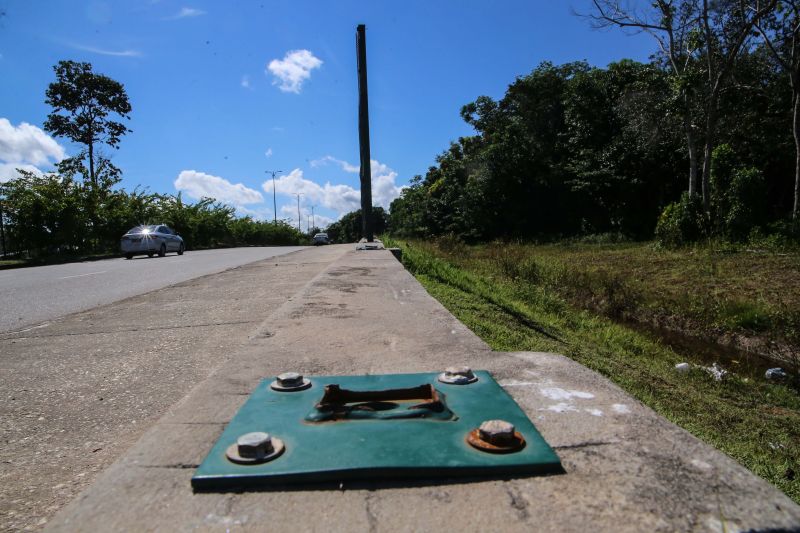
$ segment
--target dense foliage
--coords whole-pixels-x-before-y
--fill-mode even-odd
[[[233,208],[210,199],[191,204],[183,203],[181,196],[157,194],[137,189],[131,192],[110,187],[99,189],[68,174],[40,174],[21,172],[18,178],[0,185],[4,222],[4,238],[6,251],[20,257],[40,257],[64,254],[78,255],[115,252],[119,251],[119,239],[128,229],[141,224],[167,224],[181,235],[188,249],[241,245],[285,245],[307,243],[307,237],[288,224],[256,221],[248,217],[236,218]]]
[[[658,56],[649,64],[623,60],[598,69],[583,62],[556,65],[546,62],[513,82],[499,101],[483,95],[462,108],[461,115],[477,134],[454,141],[423,176],[416,176],[390,208],[390,229],[395,235],[421,237],[452,235],[467,242],[500,239],[551,240],[569,236],[609,233],[635,239],[659,238],[664,245],[679,245],[705,238],[748,239],[751,233],[781,233],[783,238],[798,239],[797,223],[792,222],[795,156],[792,125],[793,94],[781,67],[764,46],[743,47],[713,109],[715,124],[705,147],[711,151],[706,165],[701,153],[702,187],[687,195],[689,154],[681,96],[690,81],[675,76]],[[701,106],[693,110],[693,131],[702,132],[708,111]],[[702,82],[694,89],[702,96]]]
[[[332,242],[337,243],[351,243],[359,241],[362,235],[362,212],[360,209],[344,215],[337,221],[329,225],[326,230]],[[388,225],[388,216],[383,207],[373,207],[373,231],[376,236],[386,232]]]

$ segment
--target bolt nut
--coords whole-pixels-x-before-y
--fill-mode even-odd
[[[462,376],[471,379],[474,375],[470,367],[466,366],[461,366],[459,367],[449,367],[445,369],[445,375],[454,377],[457,376]]]
[[[482,423],[479,427],[479,434],[481,439],[491,444],[498,446],[503,446],[513,442],[515,438],[515,428],[513,424],[502,420],[490,420]]]
[[[455,366],[446,368],[444,373],[439,375],[439,381],[444,383],[461,385],[476,382],[477,378],[469,366]]]
[[[285,372],[277,376],[277,380],[279,385],[283,387],[295,387],[301,385],[303,382],[303,375],[296,372]]]
[[[272,453],[274,450],[271,437],[268,433],[262,432],[252,432],[240,436],[237,440],[237,450],[240,456],[244,458],[249,458],[260,459]]]
[[[303,376],[302,374],[295,372],[285,372],[277,376],[278,377],[269,385],[273,390],[281,392],[281,391],[290,392],[304,390],[311,387],[311,381]]]

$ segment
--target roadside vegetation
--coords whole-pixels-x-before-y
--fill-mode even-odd
[[[460,320],[496,349],[559,352],[603,374],[656,411],[731,456],[800,503],[800,377],[800,119],[800,0],[694,2],[690,0],[630,4],[616,0],[593,0],[583,18],[594,27],[645,33],[655,40],[649,62],[622,59],[602,67],[579,61],[557,65],[546,61],[512,81],[502,96],[479,96],[461,106],[461,117],[475,132],[450,143],[423,174],[415,176],[390,207],[388,234],[402,242],[404,265]],[[766,366],[781,366],[791,374],[781,382],[764,378]],[[718,381],[710,370],[717,357],[728,374]],[[777,358],[753,364],[752,352]],[[688,373],[677,372],[675,364],[689,362]],[[717,351],[707,356],[702,341]]]
[[[800,401],[796,383],[776,383],[731,372],[718,382],[690,353],[677,352],[651,336],[635,331],[594,310],[587,310],[576,304],[574,286],[542,271],[558,272],[560,265],[577,264],[580,254],[620,261],[623,255],[632,259],[632,272],[644,265],[657,270],[659,261],[647,258],[644,245],[606,249],[589,246],[566,247],[563,254],[554,247],[507,247],[496,245],[469,247],[446,240],[433,243],[384,239],[386,246],[402,246],[404,264],[436,299],[497,351],[529,350],[559,352],[602,374],[654,410],[729,455],[800,503]],[[671,255],[659,253],[662,265],[658,275],[668,276],[642,296],[648,303],[663,301],[667,309],[690,309],[669,302],[675,291],[668,280],[670,269],[683,267],[669,265]],[[685,278],[688,282],[705,283],[701,267],[693,273],[688,267]],[[757,261],[748,261],[726,279],[732,283]],[[693,363],[688,374],[676,372],[675,364],[688,361]],[[604,292],[603,285],[591,283],[591,294]],[[796,277],[789,290],[797,290],[799,284]]]
[[[451,238],[438,239],[438,249],[447,251],[449,261],[459,266],[467,267],[491,279],[495,278],[535,284],[556,293],[575,307],[592,311],[620,322],[659,327],[757,353],[795,367],[800,363],[800,249],[778,251],[726,244],[696,246],[678,250],[657,248],[651,243],[600,243],[565,241],[557,244],[529,245],[497,242],[483,245],[467,246]]]
[[[59,162],[55,172],[42,174],[18,168],[16,177],[0,185],[0,267],[5,267],[58,262],[117,254],[121,236],[132,227],[144,224],[167,224],[181,235],[188,250],[228,246],[310,244],[310,238],[284,221],[273,223],[236,216],[234,208],[207,197],[195,203],[184,202],[181,195],[160,194],[138,189],[127,191],[118,186],[123,172],[111,162],[108,149],[118,149],[123,138],[129,131],[125,122],[133,109],[122,84],[94,71],[91,64],[61,60],[54,68],[56,79],[46,90],[46,102],[52,109],[44,125],[46,131],[69,140],[81,147],[78,153]]]

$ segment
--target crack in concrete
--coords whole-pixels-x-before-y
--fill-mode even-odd
[[[137,465],[138,467],[143,468],[154,468],[177,469],[195,469],[199,467],[199,464],[191,463],[173,463],[175,464],[157,465]]]
[[[371,490],[370,493],[366,496],[365,501],[365,509],[369,526],[370,533],[374,533],[378,528],[378,518],[375,514],[372,508],[372,504],[373,500],[376,496]]]
[[[248,321],[241,321],[218,322],[195,324],[168,326],[160,326],[140,328],[133,328],[105,331],[97,331],[66,333],[60,333],[28,336],[8,337],[0,338],[0,341],[15,340],[22,340],[42,338],[49,338],[79,336],[90,335],[113,334],[131,332],[139,332],[169,330],[185,329],[203,327],[214,327],[232,325],[236,325],[260,323],[260,321],[246,320]]]
[[[223,426],[227,425],[230,421],[223,421],[219,422],[215,421],[210,421],[206,422],[200,421],[202,422],[164,422],[165,425],[206,425],[219,426]]]
[[[515,488],[508,484],[505,484],[505,491],[510,499],[510,506],[515,510],[518,517],[522,522],[529,518],[528,503],[522,494]]]
[[[557,450],[570,449],[577,449],[594,446],[599,446],[615,444],[620,441],[587,441],[585,442],[565,445],[553,446],[553,449]]]

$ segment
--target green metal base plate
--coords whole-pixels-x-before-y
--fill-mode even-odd
[[[399,478],[442,478],[484,476],[513,477],[562,471],[559,458],[520,408],[487,371],[477,371],[478,381],[467,385],[450,385],[439,382],[435,373],[353,376],[310,376],[311,387],[301,391],[281,392],[270,389],[271,378],[263,380],[231,421],[192,478],[192,486],[197,490],[226,490],[237,488],[352,480],[383,480]],[[285,442],[285,451],[273,461],[250,465],[235,464],[226,458],[226,449],[237,441],[238,436],[257,431],[271,434]],[[513,423],[526,445],[519,451],[503,454],[480,451],[467,442],[467,436],[485,420],[500,419]],[[330,416],[330,406],[322,400],[327,385],[338,385],[343,392],[355,391],[359,401],[343,404]],[[432,409],[428,399],[399,398],[397,390],[431,390],[423,385],[433,385],[435,399],[444,405],[441,409]],[[375,391],[394,391],[399,399],[380,401],[368,397]],[[320,405],[328,416],[318,416]],[[419,406],[431,412],[420,415]]]

